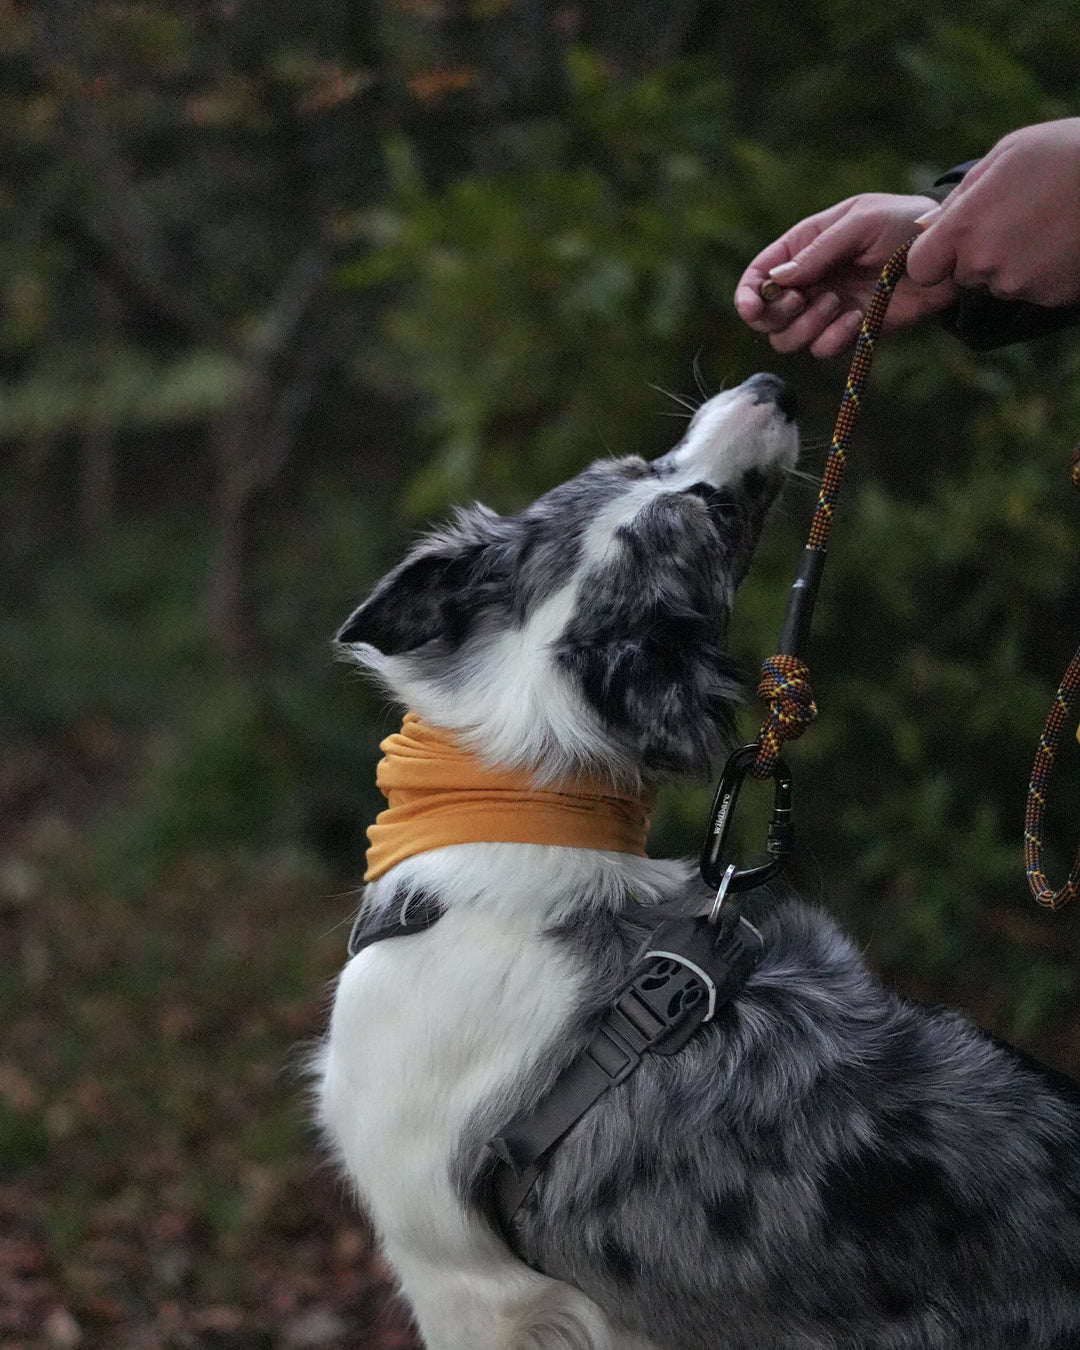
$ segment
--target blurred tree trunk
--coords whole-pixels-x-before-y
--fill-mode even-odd
[[[331,352],[325,325],[314,315],[336,252],[329,238],[298,257],[244,355],[242,392],[213,435],[213,453],[217,479],[214,559],[210,585],[210,625],[215,644],[220,653],[246,670],[255,644],[254,613],[247,601],[246,542],[249,508],[254,497],[272,484],[287,463]]]

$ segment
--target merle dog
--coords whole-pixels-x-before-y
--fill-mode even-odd
[[[582,1048],[625,980],[645,932],[642,913],[707,912],[712,899],[688,865],[619,849],[502,840],[419,844],[365,890],[358,951],[343,971],[321,1067],[320,1117],[376,1226],[429,1350],[790,1350],[1080,1347],[1080,1107],[1069,1090],[948,1012],[927,1012],[881,987],[828,916],[775,889],[748,898],[764,955],[737,995],[675,1055],[646,1055],[638,1070],[589,1109],[553,1152],[507,1242],[492,1220],[486,1191],[494,1159],[487,1141],[544,1094]],[[675,776],[703,777],[725,750],[738,680],[721,644],[735,589],[747,569],[764,517],[798,450],[790,393],[777,378],[761,374],[702,405],[677,448],[650,464],[636,457],[598,462],[512,519],[476,507],[422,541],[345,623],[338,640],[403,705],[452,736],[487,771],[517,775],[543,794],[583,780],[630,801]],[[398,920],[414,903],[430,917],[411,934]]]

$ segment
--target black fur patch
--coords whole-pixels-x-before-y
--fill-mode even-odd
[[[930,1159],[902,1159],[875,1149],[866,1148],[829,1166],[823,1176],[820,1194],[826,1230],[853,1234],[860,1243],[870,1243],[886,1224],[912,1218],[924,1219],[933,1213],[939,1221],[954,1217],[958,1226],[962,1220],[960,1208],[939,1166]]]
[[[732,691],[739,679],[738,669],[720,647],[729,616],[726,605],[728,545],[701,502],[693,493],[667,493],[650,502],[617,536],[619,547],[616,559],[586,576],[579,604],[556,650],[556,660],[577,677],[586,698],[609,727],[625,735],[646,771],[700,774],[707,772],[722,740],[730,735]]]
[[[704,1207],[705,1220],[710,1235],[725,1243],[747,1240],[751,1234],[756,1215],[754,1196],[749,1190],[727,1192],[719,1200],[707,1200]]]
[[[631,1285],[639,1278],[640,1273],[639,1266],[632,1252],[613,1238],[608,1238],[603,1242],[600,1255],[603,1263],[614,1279],[620,1284]]]

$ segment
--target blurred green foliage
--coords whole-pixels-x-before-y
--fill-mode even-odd
[[[40,820],[60,812],[109,884],[145,893],[200,853],[296,846],[336,877],[358,875],[378,741],[391,719],[330,656],[327,637],[422,522],[473,496],[510,511],[601,454],[657,453],[678,439],[682,404],[767,367],[797,386],[809,469],[821,469],[845,370],[777,355],[736,320],[729,297],[748,258],[793,222],[858,190],[914,190],[1016,126],[1080,108],[1080,5],[1069,2],[862,5],[840,0],[748,6],[628,4],[618,23],[603,7],[502,3],[353,6],[334,0],[294,9],[151,1],[62,7],[67,21],[48,25],[31,6],[0,6],[0,436],[7,469],[0,492],[6,660],[0,665],[0,726],[12,765],[2,782],[8,856],[32,853]],[[1076,597],[1078,514],[1064,467],[1080,428],[1080,359],[1074,334],[977,358],[936,330],[887,341],[878,354],[827,574],[811,659],[822,717],[792,755],[799,783],[800,883],[844,917],[879,965],[916,992],[966,1003],[985,1021],[1031,1042],[1080,1011],[1069,921],[1030,912],[1019,855],[1027,772],[1045,707],[1080,627]],[[813,498],[793,483],[746,588],[732,641],[750,673],[772,646]],[[706,797],[698,791],[664,798],[653,834],[658,851],[694,851]],[[1066,805],[1053,822],[1065,847],[1076,819]],[[1057,801],[1075,802],[1080,779],[1063,775]]]

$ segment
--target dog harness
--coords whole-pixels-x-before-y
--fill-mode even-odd
[[[539,1101],[512,1118],[488,1144],[495,1157],[484,1200],[488,1217],[514,1251],[522,1255],[522,1228],[537,1181],[566,1135],[608,1091],[629,1079],[647,1054],[674,1055],[733,998],[760,961],[763,943],[759,932],[729,904],[715,915],[668,919],[653,929],[623,986],[582,1050],[574,1057]],[[655,912],[636,905],[635,909],[655,923]]]
[[[493,1157],[486,1194],[487,1215],[512,1248],[520,1247],[518,1228],[539,1176],[563,1139],[604,1094],[628,1079],[647,1054],[674,1055],[736,994],[760,960],[762,941],[756,929],[737,912],[730,895],[771,876],[790,843],[790,801],[784,797],[782,761],[769,850],[777,856],[767,865],[739,872],[731,865],[724,873],[709,915],[669,918],[661,908],[643,906],[626,896],[620,916],[651,931],[616,996],[586,1042],[539,1101],[514,1116],[488,1143]],[[407,857],[442,846],[472,842],[521,842],[608,850],[644,856],[648,822],[645,798],[617,795],[586,780],[556,789],[534,789],[523,774],[488,769],[446,732],[408,712],[400,732],[384,739],[376,779],[389,804],[369,829],[366,881],[375,880]],[[384,920],[373,925],[361,910],[348,941],[350,957],[378,942],[422,933],[436,924],[447,908],[436,895],[410,890]],[[720,876],[720,853],[740,783],[722,780],[702,861],[702,873],[713,885]],[[778,817],[784,847],[773,847]]]
[[[709,915],[665,918],[663,908],[642,906],[627,895],[619,915],[652,930],[632,964],[630,973],[583,1048],[573,1057],[541,1099],[517,1114],[487,1143],[493,1157],[484,1192],[484,1206],[490,1221],[511,1248],[521,1255],[521,1227],[538,1180],[566,1135],[608,1091],[629,1079],[647,1054],[673,1056],[736,995],[760,961],[763,944],[758,930],[739,914],[723,885]],[[435,895],[407,892],[397,913],[372,927],[361,912],[354,925],[348,948],[350,957],[380,941],[422,933],[436,924],[447,908]],[[729,883],[736,869],[729,867],[724,880]]]

